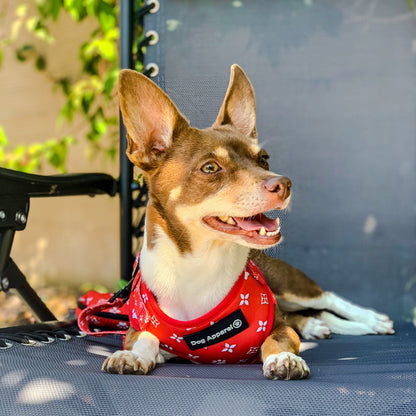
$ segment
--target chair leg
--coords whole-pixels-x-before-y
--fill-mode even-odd
[[[2,273],[5,269],[10,255],[13,242],[15,233],[15,230],[10,228],[11,229],[5,229],[0,232],[0,278],[4,274]]]
[[[16,290],[41,322],[58,320],[56,318],[28,283],[25,276],[14,262],[10,256],[11,249],[15,232],[13,229],[7,229],[0,234],[0,290],[7,291],[12,288]]]
[[[1,288],[6,291],[11,288],[15,289],[27,304],[36,316],[41,322],[52,321],[56,321],[57,319],[29,284],[25,276],[10,257],[7,265],[1,277]]]

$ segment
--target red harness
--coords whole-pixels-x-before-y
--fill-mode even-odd
[[[161,310],[154,297],[141,278],[140,268],[137,272],[132,285],[133,289],[127,302],[123,298],[112,300],[114,294],[101,294],[92,290],[79,299],[79,305],[77,310],[79,328],[90,335],[101,336],[115,333],[124,335],[130,323],[137,330],[150,332],[160,340],[160,348],[173,354],[200,363],[251,363],[259,361],[260,347],[272,329],[274,317],[274,306],[277,305],[275,298],[259,270],[252,260],[248,260],[247,265],[226,297],[212,310],[199,318],[188,321],[182,321],[171,318]],[[138,257],[134,269],[138,268]]]
[[[250,363],[259,361],[259,352],[261,346],[273,327],[275,298],[259,270],[252,260],[248,260],[246,267],[226,297],[213,309],[201,317],[188,321],[182,321],[171,318],[161,310],[154,297],[141,278],[140,270],[135,279],[129,301],[129,314],[130,322],[136,330],[150,332],[160,340],[160,348],[173,354],[200,363],[212,363],[216,364],[233,363]]]

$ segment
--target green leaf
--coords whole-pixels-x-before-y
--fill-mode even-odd
[[[109,61],[113,61],[116,57],[116,45],[112,42],[105,40],[100,40],[102,41],[97,41],[96,45],[100,53],[103,58]]]
[[[17,156],[22,156],[24,154],[25,150],[24,146],[23,145],[19,145],[15,148],[14,153]]]
[[[40,19],[34,16],[29,18],[26,21],[26,28],[30,31],[34,31],[39,25]]]
[[[87,283],[83,283],[79,288],[80,293],[85,293],[91,290],[94,290],[100,293],[106,293],[110,291],[105,286],[98,283],[93,283],[85,282]]]
[[[62,4],[61,0],[49,0],[50,2],[50,12],[52,16],[53,20],[55,20],[56,21],[59,15],[61,8]]]
[[[45,18],[48,16],[49,12],[49,1],[45,0],[36,0],[37,9],[42,17]]]
[[[87,15],[86,8],[84,7],[83,0],[64,0],[64,6],[65,8],[70,14],[74,20],[79,21],[83,20]]]
[[[32,17],[28,19],[27,18],[26,25],[27,29],[40,39],[50,44],[54,42],[54,39],[50,33],[43,20],[42,20],[37,17]]]
[[[41,71],[45,70],[46,66],[46,60],[43,55],[39,55],[36,59],[35,65],[38,70]]]
[[[63,93],[67,96],[69,96],[71,90],[70,87],[71,86],[70,81],[68,78],[63,78],[59,80],[58,80],[56,84],[62,88]]]
[[[66,147],[61,145],[62,146],[56,146],[48,151],[46,156],[49,163],[61,172],[64,173],[66,169],[65,168],[65,161],[67,153],[67,149]]]
[[[0,128],[0,146],[7,147],[9,143],[5,132],[3,127],[1,125]]]
[[[34,50],[34,46],[30,44],[26,44],[24,45],[15,51],[15,53],[16,59],[22,62],[26,61]]]
[[[75,111],[76,110],[72,99],[67,99],[69,100],[65,103],[60,112],[60,116],[65,118],[69,121],[71,122],[73,118]]]
[[[117,81],[118,74],[118,70],[114,71],[110,71],[110,72],[104,82],[104,93],[108,100],[110,98],[113,91],[113,89]]]
[[[126,284],[130,283],[126,280],[120,279],[117,282],[116,291],[117,289],[117,291],[122,289],[128,285]]]
[[[117,21],[115,16],[113,14],[109,14],[108,11],[101,10],[103,11],[100,11],[98,16],[101,27],[101,30],[105,33],[116,26]]]
[[[88,114],[90,108],[95,98],[95,96],[93,92],[91,91],[87,91],[82,97],[81,102],[83,110],[85,114]]]

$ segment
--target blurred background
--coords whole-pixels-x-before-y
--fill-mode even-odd
[[[0,166],[34,173],[53,174],[64,172],[104,172],[118,177],[118,104],[113,89],[118,69],[118,7],[116,1],[23,1],[1,0],[0,8]],[[119,276],[118,199],[106,197],[65,197],[61,198],[32,198],[27,230],[16,234],[12,256],[32,284],[60,318],[69,307],[74,307],[78,291],[85,291],[87,284],[113,289]],[[17,296],[0,293],[0,325],[31,317],[31,313],[25,313]]]

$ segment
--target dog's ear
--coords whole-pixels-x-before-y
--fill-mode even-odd
[[[228,88],[222,105],[216,120],[213,126],[231,125],[238,129],[240,132],[257,143],[256,120],[256,107],[254,90],[250,81],[242,69],[235,63],[231,68],[230,78]]]
[[[160,165],[168,149],[181,129],[189,127],[189,123],[166,94],[154,83],[145,76],[135,71],[126,69],[121,71],[119,77],[119,93],[120,105],[124,123],[126,127],[128,144],[127,155],[134,164],[145,171],[149,171]]]

